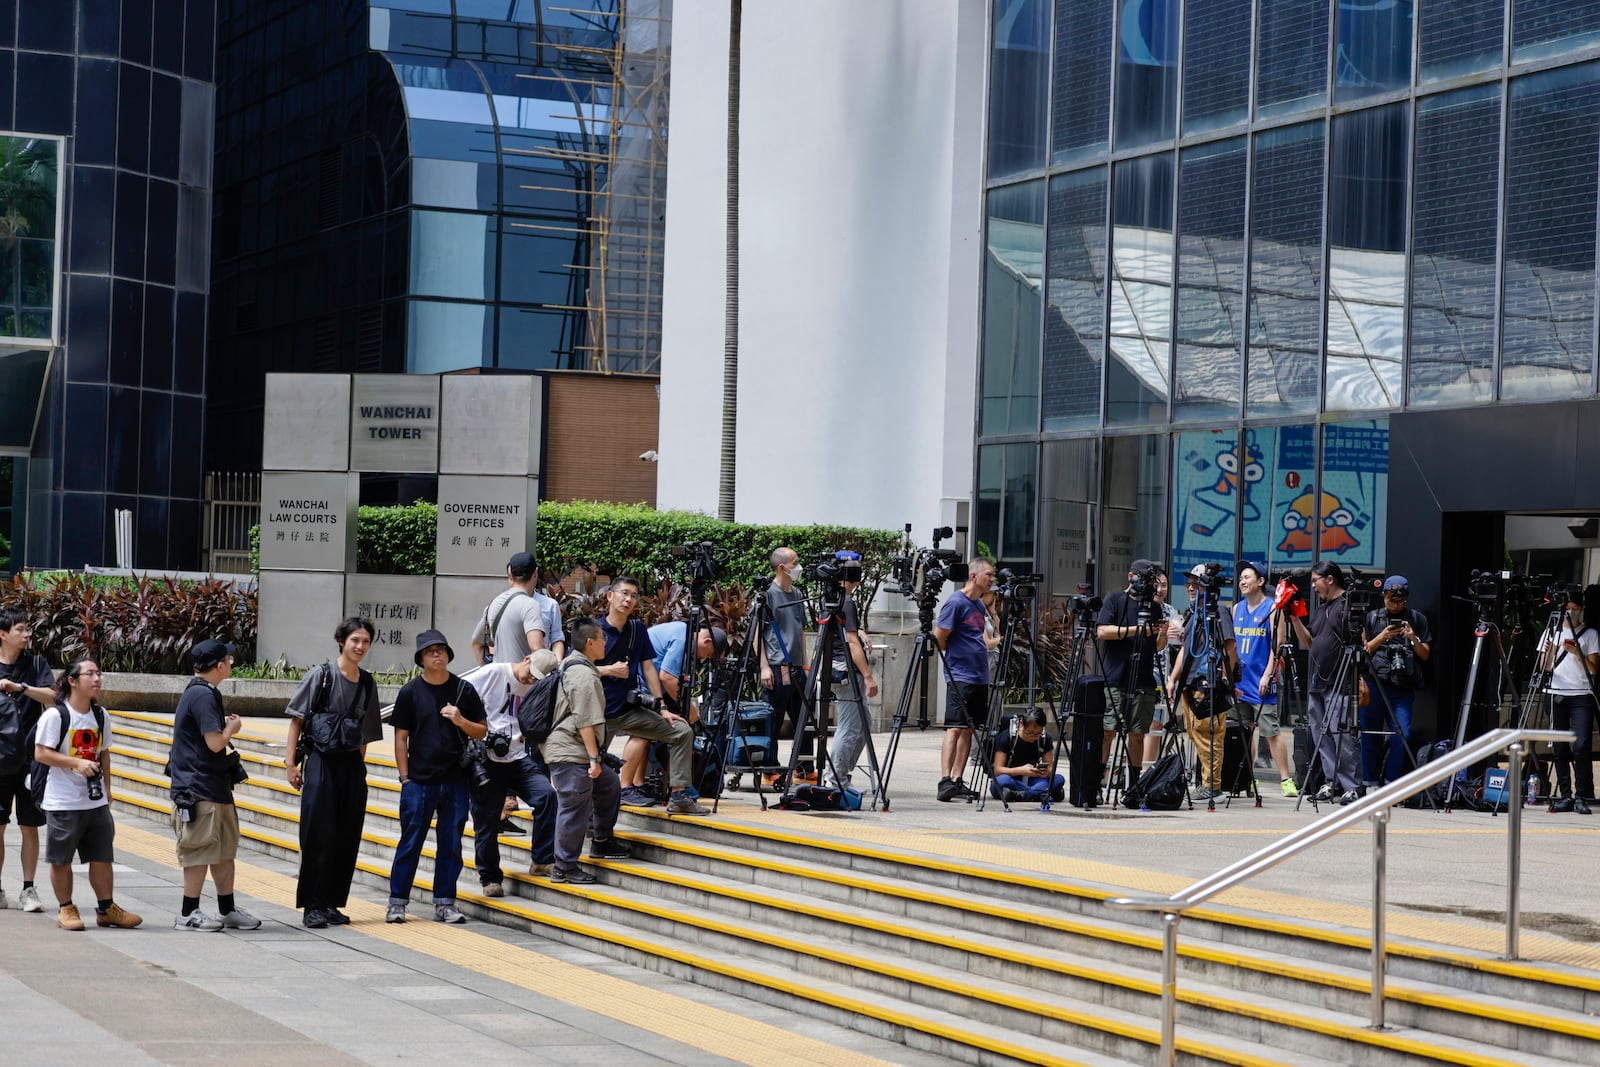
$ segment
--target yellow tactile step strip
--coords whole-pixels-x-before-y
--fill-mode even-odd
[[[168,731],[166,740],[170,741],[170,730],[172,726],[172,715],[116,710],[108,710],[108,714],[111,718],[162,726]],[[253,743],[277,747],[282,747],[285,742],[284,737],[259,734],[241,731],[235,738]],[[370,750],[365,761],[393,770],[397,766],[392,758]],[[372,742],[373,746],[386,742]]]
[[[572,964],[456,926],[417,922],[400,925],[384,923],[384,906],[354,898],[344,908],[354,921],[350,931],[406,948],[552,999],[729,1060],[764,1067],[776,1057],[835,1067],[889,1067],[886,1061],[723,1010],[697,1000]],[[236,865],[239,891],[285,908],[294,908],[295,879],[240,860]],[[174,868],[172,841],[127,824],[118,827],[117,848]],[[1076,1067],[1065,1059],[1056,1062],[1066,1067]]]
[[[977,869],[965,860],[874,841],[864,843],[742,822],[735,819],[717,819],[714,827],[719,832],[768,840],[815,850],[887,861],[973,879],[992,881],[1001,886],[1023,885],[1098,902],[1125,893],[1076,884],[1065,876],[1009,867],[998,870]],[[1600,972],[1551,971],[1534,964],[1490,958],[1456,950],[1457,946],[1435,942],[1426,944],[1391,942],[1388,954],[1447,964],[1533,981],[1546,982],[1591,992],[1600,992]],[[1370,935],[1351,929],[1330,929],[1328,920],[1319,918],[1317,927],[1299,925],[1292,914],[1275,913],[1262,907],[1245,910],[1207,905],[1185,912],[1185,916],[1228,926],[1296,936],[1359,949],[1370,948]],[[1559,949],[1566,943],[1524,934],[1522,941],[1525,955],[1533,943],[1551,942]],[[653,809],[629,809],[634,816],[665,820],[667,815]],[[1256,892],[1257,899],[1277,901],[1281,894]],[[1429,919],[1430,929],[1454,925]],[[1392,916],[1389,923],[1392,936],[1400,924]],[[914,832],[896,835],[901,840],[918,837]],[[1370,909],[1355,909],[1369,915]]]
[[[982,955],[1003,958],[1007,955],[985,944],[946,935],[937,936],[815,900],[806,904],[769,897],[756,889],[708,884],[683,869],[617,864],[596,860],[597,865],[613,867],[634,877],[684,885],[705,892],[777,909],[822,916],[836,922],[933,943],[954,945]],[[926,888],[865,875],[804,867],[758,854],[740,853],[670,835],[625,832],[618,835],[626,840],[698,857],[769,871],[798,879],[825,881],[909,900],[926,900]],[[1391,978],[1386,984],[1386,999],[1588,1039],[1600,1042],[1600,1024],[1544,1016],[1520,1009],[1495,1007],[1430,991]],[[1070,934],[1160,952],[1161,938],[1138,931],[1111,930],[1064,914],[1020,908],[1000,902],[978,902],[942,895],[937,902],[943,907],[1010,920],[1025,926],[1046,927]],[[1179,944],[1180,956],[1365,995],[1370,989],[1369,979],[1330,974],[1321,968],[1253,957],[1236,951],[1191,942]],[[1160,993],[1155,983],[1135,983],[1079,968],[1035,960],[1035,965],[1064,974],[1112,982],[1144,992]],[[1203,1002],[1180,987],[1180,999]]]
[[[781,979],[726,962],[704,959],[681,947],[657,943],[636,935],[620,935],[588,923],[574,913],[562,913],[562,921],[506,898],[492,899],[458,891],[458,895],[486,908],[510,914],[535,925],[574,932],[726,976],[971,1047],[990,1049],[1019,1061],[1053,1067],[1085,1067],[1080,1061],[994,1040],[906,1012],[895,1011],[816,988],[807,982]],[[368,934],[380,933],[386,940],[442,958],[463,967],[506,980],[560,1000],[595,1011],[595,1005],[570,995],[577,982],[529,984],[553,963],[566,971],[590,976],[597,973],[475,934],[475,938],[499,949],[441,954],[437,944],[428,948],[389,934],[436,929],[433,923],[383,924],[383,907],[352,898],[346,909]],[[294,880],[240,861],[238,874],[241,890],[289,908],[295,907]],[[153,834],[123,825],[118,828],[118,847],[170,866],[176,864],[172,844]],[[731,1058],[764,1066],[787,1056],[781,1043],[768,1042],[748,1029],[765,1025],[741,1019],[746,1045],[757,1044],[764,1049],[759,1059],[720,1050],[707,1049]],[[287,851],[298,852],[298,841],[242,823],[240,836]],[[120,794],[114,799],[170,819],[170,805],[151,796]],[[853,1057],[847,1061],[807,1052],[803,1057],[818,1063],[881,1063],[816,1041],[822,1048]],[[1221,1061],[1241,1067],[1289,1067],[1277,1061],[1228,1053]],[[529,963],[506,969],[485,969],[481,961],[510,955],[528,957]],[[366,873],[387,879],[389,870],[362,855],[356,867]],[[414,888],[431,892],[432,880],[419,871]],[[633,1025],[643,1025],[632,1014],[601,1012]],[[262,883],[274,880],[282,883],[276,894],[263,890]],[[677,1032],[644,1026],[654,1032],[683,1041]],[[550,885],[551,890],[578,893],[578,887]],[[611,1003],[630,1005],[631,991]],[[1201,1047],[1180,1041],[1180,1047],[1190,1052]],[[632,990],[633,984],[621,979],[611,979]]]
[[[1311,1030],[1340,1040],[1403,1051],[1424,1058],[1471,1067],[1500,1067],[1502,1060],[1478,1057],[1425,1042],[1326,1020],[1314,1020],[1180,987],[1178,997],[1185,1003],[1295,1029]],[[842,950],[824,948],[805,940],[762,930],[760,941],[793,952],[953,994],[1004,1006],[1016,1006],[1015,999],[981,985],[939,978],[908,967],[861,958]],[[615,891],[548,885],[553,890],[743,940],[755,940],[755,934],[732,923]],[[947,944],[972,953],[999,959],[1006,955],[983,943],[957,937],[934,938],[920,930],[888,921],[849,915],[819,906],[814,910],[825,917],[904,938]],[[493,909],[504,911],[550,927],[578,931],[590,937],[638,949],[649,942],[620,940],[606,930],[555,920],[517,905],[467,892],[459,894]],[[1161,993],[1158,983],[1058,961],[1035,960],[1035,965],[1062,975],[1116,986],[1155,997]],[[1072,1025],[1083,1026],[1139,1041],[1160,1040],[1151,1032],[1056,1006],[1033,1004],[1026,1009]],[[359,869],[386,877],[388,870],[364,855],[357,860]],[[364,830],[364,839],[393,848],[398,839]],[[1229,1051],[1200,1043],[1195,1046],[1209,1056],[1237,1055]],[[630,864],[628,874],[670,880],[665,876]],[[544,882],[507,870],[507,878],[545,886]],[[697,964],[703,962],[689,953],[681,957],[667,953],[670,958]],[[298,843],[279,838],[279,846],[298,852]],[[138,806],[171,813],[158,802]],[[463,856],[464,870],[476,869],[471,857]],[[424,846],[424,857],[436,858],[433,847]],[[752,892],[747,899],[768,903]],[[598,866],[618,866],[609,862],[591,861]],[[254,811],[247,801],[240,804]]]

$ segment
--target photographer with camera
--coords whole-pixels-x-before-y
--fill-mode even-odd
[[[669,747],[669,814],[704,815],[711,813],[686,793],[692,779],[693,753],[693,729],[685,718],[661,708],[661,683],[654,666],[654,652],[643,622],[633,617],[640,595],[638,581],[626,576],[613,579],[607,595],[608,611],[599,621],[606,641],[605,652],[597,665],[606,699],[607,734],[624,734],[647,741],[665,741]],[[641,747],[632,762],[625,764],[621,775],[622,803],[631,806],[652,806],[658,802],[643,787],[646,761]]]
[[[1308,649],[1307,722],[1326,781],[1316,797],[1317,802],[1335,800],[1342,805],[1359,800],[1357,747],[1346,735],[1355,723],[1355,709],[1348,707],[1349,695],[1335,690],[1336,677],[1350,631],[1349,607],[1344,571],[1330,560],[1320,560],[1311,567],[1310,583],[1320,605],[1308,627],[1299,614],[1288,614],[1301,646]],[[1280,594],[1279,600],[1288,605],[1288,596]]]
[[[1592,734],[1597,705],[1592,685],[1600,668],[1600,634],[1585,621],[1586,603],[1600,588],[1592,585],[1587,592],[1575,584],[1568,587],[1559,635],[1547,634],[1539,646],[1542,667],[1551,673],[1548,690],[1554,701],[1552,729],[1574,731],[1576,742],[1556,742],[1553,760],[1557,782],[1551,793],[1550,811],[1556,813],[1573,812],[1584,815],[1591,814],[1594,797],[1592,751]]]
[[[232,787],[246,778],[231,742],[242,726],[239,716],[225,713],[219,684],[231,675],[234,647],[215,640],[200,641],[190,651],[194,672],[175,711],[169,763],[177,860],[183,872],[182,908],[173,928],[186,931],[251,930],[261,927],[261,920],[234,904],[235,863],[240,835]],[[208,868],[217,894],[219,916],[213,917],[198,908]]]
[[[1195,749],[1196,758],[1206,782],[1195,799],[1209,801],[1223,794],[1223,754],[1221,750],[1228,720],[1239,716],[1232,680],[1239,665],[1231,612],[1218,611],[1221,569],[1215,565],[1197,564],[1185,579],[1191,605],[1184,628],[1184,640],[1173,666],[1168,685],[1184,718],[1184,727]],[[1202,709],[1210,713],[1202,717]]]
[[[512,662],[524,659],[537,649],[553,649],[559,660],[565,649],[565,635],[562,628],[559,604],[537,588],[539,568],[532,554],[524,551],[513,554],[507,564],[507,588],[497,595],[485,609],[472,634],[472,646],[476,662],[481,665],[492,660]]]
[[[1065,789],[1065,777],[1055,773],[1055,750],[1046,733],[1047,714],[1041,708],[1029,707],[1013,719],[995,741],[990,790],[994,797],[1008,803],[1044,802],[1050,799],[1060,799]]]
[[[947,598],[939,611],[933,634],[944,655],[948,682],[943,740],[941,748],[941,777],[935,795],[940,802],[975,798],[978,794],[964,783],[964,771],[970,754],[974,727],[988,723],[990,682],[988,649],[984,637],[987,614],[981,599],[993,586],[996,574],[994,562],[980,556],[969,561],[967,582]]]
[[[1363,635],[1373,680],[1381,691],[1361,712],[1361,759],[1364,784],[1369,789],[1394,780],[1404,774],[1410,740],[1415,693],[1423,684],[1421,663],[1427,661],[1431,653],[1430,635],[1427,617],[1407,606],[1409,595],[1408,581],[1400,575],[1389,575],[1382,584],[1383,607],[1366,613]],[[1394,716],[1394,734],[1385,718],[1385,699]]]
[[[795,774],[807,782],[816,784],[815,753],[816,740],[814,724],[800,736],[803,698],[806,690],[804,632],[806,620],[805,595],[794,585],[804,574],[797,552],[787,547],[779,547],[769,555],[774,575],[766,596],[771,619],[759,647],[759,680],[773,713],[774,729],[781,733],[787,717],[796,731],[792,744],[800,752]],[[768,786],[777,787],[781,776],[769,777]]]
[[[692,726],[699,722],[699,708],[691,702],[685,709],[681,691],[688,623],[684,619],[661,623],[648,628],[647,632],[653,654],[652,663],[662,691],[661,698],[664,710],[683,717]],[[639,784],[628,788],[642,790],[652,804],[657,799],[644,784],[648,776],[650,753],[648,740],[634,735],[626,743],[623,756],[624,773]],[[720,656],[727,647],[726,631],[706,624],[700,628],[695,650],[695,662],[706,661]]]
[[[617,774],[604,762],[603,753],[608,739],[607,698],[595,663],[606,655],[607,640],[599,623],[585,616],[574,621],[572,650],[561,665],[551,731],[540,753],[550,769],[551,783],[558,797],[552,882],[571,884],[594,884],[597,877],[577,865],[585,834],[592,828],[591,858],[628,858],[631,849],[612,836],[620,807],[620,786]]]
[[[866,744],[869,727],[863,693],[866,699],[876,697],[880,686],[872,671],[859,625],[859,616],[853,595],[861,583],[854,581],[842,581],[841,586],[844,592],[840,612],[842,617],[843,647],[833,648],[832,675],[834,698],[835,735],[829,751],[828,765],[833,780],[824,784],[849,789],[853,771]]]
[[[482,758],[470,770],[470,808],[474,829],[475,862],[484,897],[504,897],[503,875],[498,839],[506,796],[515,796],[528,805],[533,817],[530,874],[549,875],[553,869],[556,799],[543,758],[527,745],[513,709],[515,700],[528,696],[535,681],[557,668],[559,662],[551,649],[539,649],[527,659],[513,662],[494,661],[467,672],[462,679],[476,691],[486,710],[487,725]]]
[[[1158,698],[1153,685],[1157,651],[1168,641],[1168,624],[1155,596],[1162,569],[1153,560],[1135,559],[1127,575],[1128,584],[1124,590],[1111,592],[1105,597],[1096,620],[1107,706],[1104,722],[1103,749],[1106,760],[1104,788],[1111,788],[1110,777],[1117,765],[1115,743],[1120,730],[1127,731],[1123,759],[1144,758],[1145,738],[1151,727]]]
[[[285,710],[288,717],[287,782],[301,793],[300,844],[296,906],[304,909],[302,924],[314,929],[350,923],[341,909],[347,901],[359,853],[368,795],[364,757],[367,745],[384,737],[375,678],[360,666],[377,632],[372,621],[352,615],[341,622],[333,633],[340,652],[335,661],[307,672]]]
[[[394,731],[394,755],[401,788],[399,811],[402,832],[392,862],[386,923],[407,922],[407,906],[430,824],[437,818],[433,897],[437,922],[462,923],[466,919],[456,907],[456,885],[462,868],[461,849],[469,803],[467,744],[484,739],[488,731],[485,708],[476,690],[448,669],[454,653],[441,632],[431,628],[418,635],[414,660],[422,669],[421,675],[406,683],[399,692],[390,721]]]

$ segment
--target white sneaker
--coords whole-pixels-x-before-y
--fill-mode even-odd
[[[198,909],[185,916],[180,916],[174,919],[174,929],[178,930],[200,932],[213,932],[221,930],[224,925],[222,921]]]
[[[261,927],[262,921],[244,909],[236,906],[233,910],[220,916],[219,921],[223,928],[243,930],[254,930]]]
[[[19,895],[19,905],[21,910],[26,913],[41,913],[44,909],[36,888],[29,886],[24,888]]]

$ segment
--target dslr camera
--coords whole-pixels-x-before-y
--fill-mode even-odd
[[[475,788],[484,788],[490,784],[491,778],[488,766],[487,748],[484,740],[470,739],[465,742],[459,764],[462,769],[466,771],[471,785]]]
[[[509,733],[504,731],[490,731],[483,740],[486,748],[494,757],[503,759],[508,755],[511,744],[511,738]]]
[[[813,556],[806,567],[806,573],[814,577],[825,584],[836,584],[846,582],[862,582],[864,577],[864,568],[859,554],[851,551],[841,550],[819,553]]]
[[[659,712],[661,707],[661,699],[645,691],[635,689],[627,692],[623,697],[625,707],[640,709]]]
[[[1213,591],[1231,586],[1235,576],[1225,571],[1223,564],[1216,562],[1207,562],[1202,564],[1202,571],[1198,576],[1190,572],[1184,578],[1194,578],[1203,590]]]
[[[704,585],[715,581],[723,575],[728,552],[709,540],[669,547],[668,551],[675,564],[684,570],[692,583]]]

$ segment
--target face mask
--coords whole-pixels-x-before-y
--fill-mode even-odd
[[[796,564],[788,568],[787,572],[791,580],[798,581],[803,577],[804,570],[802,565]]]

